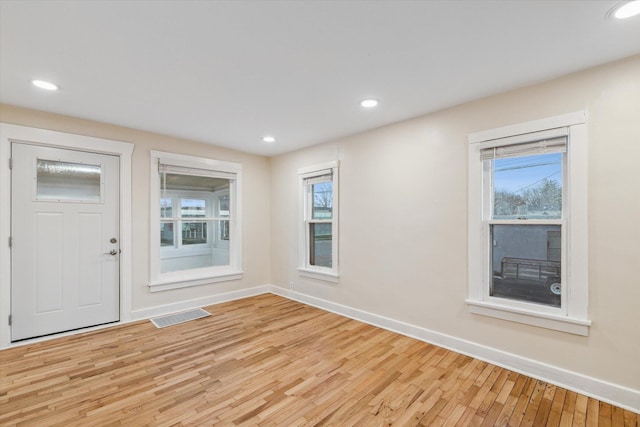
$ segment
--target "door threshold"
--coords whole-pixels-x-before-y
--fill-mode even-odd
[[[124,323],[120,320],[103,323],[102,324],[78,328],[65,331],[48,334],[13,341],[12,340],[7,348],[17,347],[51,340],[80,334],[82,333],[91,332],[104,329]]]

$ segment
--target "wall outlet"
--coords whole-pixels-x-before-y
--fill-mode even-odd
[[[294,282],[292,281],[291,282],[290,280],[289,287],[292,291],[294,288]]]

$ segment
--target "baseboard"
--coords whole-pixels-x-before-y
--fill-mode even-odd
[[[640,414],[640,391],[604,381],[578,373],[570,371],[510,353],[399,321],[365,311],[318,298],[280,287],[271,285],[268,290],[274,294],[347,317],[454,351],[561,387],[573,391],[577,392]]]
[[[263,294],[270,293],[272,285],[264,285],[251,288],[234,291],[175,303],[135,310],[133,310],[127,318],[118,322],[102,325],[84,328],[72,331],[16,342],[14,343],[10,342],[5,345],[0,346],[0,350],[28,345],[31,344],[79,334],[89,332],[105,329],[141,320],[151,319],[151,318],[207,306]]]
[[[268,285],[264,285],[251,288],[238,290],[220,294],[188,300],[170,304],[135,310],[131,312],[131,321],[142,320],[187,310],[231,301],[267,293],[271,291],[272,286]]]
[[[264,285],[251,288],[159,306],[132,311],[130,321],[141,320],[200,307],[217,304],[263,294],[270,293],[347,317],[432,344],[553,384],[623,408],[640,414],[640,391],[594,378],[479,344],[351,307],[272,285]],[[12,344],[7,347],[12,347],[40,341],[45,339],[36,339],[31,341]],[[90,329],[106,329],[107,325]],[[64,336],[76,333],[78,331],[59,335]]]

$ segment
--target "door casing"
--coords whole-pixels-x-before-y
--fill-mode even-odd
[[[131,277],[132,255],[132,196],[131,168],[134,145],[130,143],[25,126],[0,123],[0,349],[26,344],[48,338],[27,340],[12,344],[9,322],[11,293],[11,270],[11,254],[9,246],[10,231],[11,193],[10,149],[12,142],[22,142],[31,144],[120,156],[120,237],[121,241],[120,268],[120,324],[131,320],[132,305],[131,296],[132,292]],[[71,332],[55,336],[69,335]]]
[[[12,285],[11,290],[12,342],[71,331],[119,321],[119,194],[119,156],[12,142],[12,220]]]

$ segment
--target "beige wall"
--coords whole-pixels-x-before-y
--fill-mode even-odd
[[[269,177],[269,162],[267,158],[186,140],[64,116],[52,114],[0,104],[0,121],[8,123],[127,142],[135,144],[132,161],[132,241],[133,250],[132,267],[132,309],[137,310],[190,300],[262,285],[269,283],[269,196],[270,192]],[[148,292],[149,274],[149,219],[150,153],[151,149],[242,163],[243,170],[242,194],[243,210],[243,280],[233,281],[153,293]]]
[[[292,280],[296,291],[398,320],[640,391],[640,239],[640,55],[624,60],[523,89],[505,93],[418,118],[277,157],[271,159],[271,284],[287,288]],[[464,302],[467,295],[467,134],[475,132],[581,110],[588,110],[589,152],[589,230],[590,318],[593,322],[588,338],[471,314]],[[298,204],[297,168],[336,159],[340,160],[340,284],[333,284],[297,276],[297,210],[289,208]]]
[[[640,391],[640,273],[640,56],[636,57],[371,131],[269,159],[205,144],[105,124],[4,105],[0,106],[0,121],[133,143],[133,253],[132,302],[134,311],[270,283],[287,289],[292,281],[296,291],[408,323]],[[467,292],[467,134],[474,132],[585,109],[589,114],[589,228],[590,318],[594,322],[588,338],[470,314],[464,302]],[[243,163],[243,280],[149,294],[149,149],[189,154]],[[337,159],[341,160],[340,284],[331,284],[297,276],[298,217],[297,168]]]

